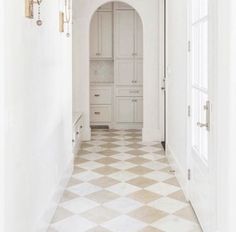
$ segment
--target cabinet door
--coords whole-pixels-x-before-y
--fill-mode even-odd
[[[140,85],[144,84],[143,83],[143,60],[136,59],[135,62],[135,84]]]
[[[99,12],[99,32],[100,30],[99,36],[100,34],[99,39],[100,57],[103,58],[112,58],[113,56],[113,17],[112,12]]]
[[[115,33],[115,46],[116,58],[133,58],[134,54],[134,40],[135,20],[135,11],[133,10],[117,10],[116,12]]]
[[[134,109],[135,107],[134,112],[134,121],[137,123],[142,123],[143,121],[143,99],[141,98],[136,98],[135,100]]]
[[[139,15],[137,14],[139,13],[135,13],[135,57],[138,58],[142,58],[143,56],[143,27],[141,19]]]
[[[95,13],[92,18],[90,28],[90,57],[93,58],[97,57],[99,52],[99,39],[98,41],[99,35],[99,19],[98,12],[95,12]]]
[[[134,84],[134,60],[126,59],[128,60],[124,59],[125,60],[117,60],[115,63],[115,80],[117,85],[129,85]]]
[[[134,105],[133,98],[127,97],[117,97],[116,100],[116,122],[119,123],[130,123],[134,122]]]

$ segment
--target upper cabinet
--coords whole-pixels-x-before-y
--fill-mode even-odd
[[[112,59],[113,57],[113,15],[112,11],[97,11],[94,15],[91,22],[90,33],[90,58],[93,59]]]
[[[115,56],[117,59],[128,58],[142,58],[143,56],[143,38],[142,23],[140,18],[136,12],[135,10],[122,10],[116,9],[115,16]]]

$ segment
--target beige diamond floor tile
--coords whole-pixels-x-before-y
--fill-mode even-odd
[[[71,200],[75,199],[76,198],[80,196],[67,190],[65,190],[63,194],[63,196],[60,202],[61,203]]]
[[[169,184],[179,187],[180,187],[179,183],[176,178],[177,177],[173,177],[173,178],[168,179],[163,182]]]
[[[113,149],[119,147],[119,145],[112,143],[108,143],[101,145],[102,148],[109,149]]]
[[[142,147],[143,146],[137,143],[133,143],[129,142],[132,143],[127,146],[130,148],[132,149],[130,150],[137,149],[138,149]]]
[[[104,151],[100,151],[99,153],[106,156],[110,156],[120,153],[118,151],[112,150],[102,150]]]
[[[104,157],[106,158],[102,158],[98,160],[95,161],[98,162],[102,164],[108,164],[106,165],[118,162],[120,160],[115,159],[111,157]]]
[[[126,170],[128,171],[138,175],[143,175],[149,172],[151,172],[154,170],[145,167],[139,166],[135,166],[137,167],[134,167],[130,169]]]
[[[86,171],[86,169],[76,166],[75,165],[73,172],[73,174],[81,173],[85,171]]]
[[[87,198],[92,200],[98,203],[102,204],[113,200],[118,198],[120,196],[116,194],[107,190],[102,190],[97,192],[87,195],[89,196],[86,196]]]
[[[157,182],[153,180],[148,178],[142,177],[138,177],[129,181],[128,182],[128,183],[136,186],[141,188],[145,188],[146,187],[154,184],[155,183]]]
[[[196,216],[193,210],[189,204],[188,206],[174,213],[174,215],[175,215],[182,218],[186,219],[190,221],[192,221],[196,223],[198,223],[197,217]]]
[[[103,166],[105,167],[98,168],[93,170],[93,171],[103,175],[107,175],[118,172],[119,171],[121,170],[118,169],[113,167],[107,166]]]
[[[67,185],[67,187],[69,187],[80,184],[81,183],[83,182],[77,179],[72,177],[69,181]]]
[[[122,160],[126,160],[136,157],[136,156],[125,153],[119,153],[117,154],[111,156],[111,157],[122,161]]]
[[[82,163],[88,162],[88,160],[80,157],[75,157],[74,161],[74,165],[80,165]]]
[[[183,202],[187,202],[187,201],[182,190],[180,190],[178,191],[168,195],[168,197],[173,199],[178,200]]]
[[[144,222],[148,224],[149,224],[153,223],[166,216],[168,214],[160,210],[158,210],[149,206],[143,206],[129,213],[128,215],[134,218]]]
[[[73,215],[74,214],[70,211],[64,208],[59,206],[58,208],[57,206],[56,214],[55,212],[54,216],[52,220],[52,223],[56,223],[57,222],[65,219]]]
[[[103,206],[98,206],[98,207],[91,209],[88,211],[80,215],[83,217],[84,217],[89,220],[97,224],[100,224],[110,220],[120,215],[119,214],[117,211],[107,208]]]
[[[125,170],[136,166],[135,164],[125,161],[118,161],[120,162],[113,163],[108,166],[111,166],[115,168],[122,170]]]
[[[130,150],[126,152],[129,153],[129,154],[138,156],[143,155],[147,153],[148,153],[148,152],[137,149],[132,149],[134,150]]]
[[[104,176],[106,177],[100,177],[102,178],[95,179],[89,182],[100,187],[105,188],[112,186],[120,182],[112,178],[108,177]]]
[[[143,164],[147,162],[150,162],[150,160],[140,157],[136,157],[129,159],[126,161],[133,163],[133,164],[137,164],[138,165]]]
[[[129,195],[129,197],[144,204],[146,204],[150,202],[154,201],[160,198],[161,197],[162,197],[161,195],[145,190],[141,190],[136,192],[135,192]]]

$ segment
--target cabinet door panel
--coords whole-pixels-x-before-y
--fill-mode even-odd
[[[116,84],[119,85],[128,85],[133,84],[134,78],[134,61],[132,60],[117,60],[115,63],[115,72]]]
[[[113,25],[113,19],[112,12],[99,12],[99,28],[100,32],[99,43],[100,50],[99,48],[101,55],[100,53],[101,58],[112,58],[113,56],[113,35],[112,31]]]
[[[135,15],[135,52],[136,58],[142,58],[143,56],[143,29],[142,22],[140,17],[136,12]]]
[[[134,84],[141,85],[143,84],[143,60],[136,60],[135,63],[135,79],[136,83]]]
[[[135,99],[135,105],[134,114],[135,122],[138,123],[142,123],[143,121],[143,100],[142,98],[139,98]]]
[[[134,14],[135,14],[134,10],[117,10],[116,13],[116,39],[115,43],[116,47],[116,57],[119,58],[131,58],[133,57],[134,49],[134,36],[135,22]]]
[[[98,12],[95,12],[91,21],[90,30],[90,57],[93,58],[97,57],[99,52],[99,28],[99,21]]]
[[[116,122],[119,123],[130,123],[134,122],[134,105],[133,98],[119,97],[117,97],[116,100]]]

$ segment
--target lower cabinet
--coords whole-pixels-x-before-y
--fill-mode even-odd
[[[90,109],[90,121],[93,122],[98,123],[102,123],[111,122],[111,106],[109,105],[91,105]]]
[[[116,111],[115,116],[116,114],[116,122],[119,123],[141,123],[143,120],[143,101],[142,97],[116,97],[116,106],[115,104]]]

